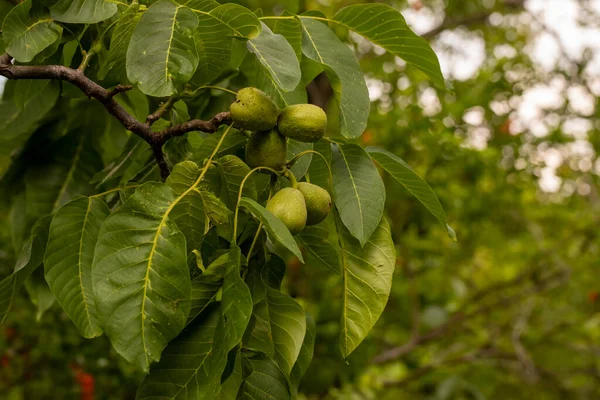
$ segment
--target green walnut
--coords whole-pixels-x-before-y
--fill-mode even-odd
[[[327,116],[323,110],[317,106],[309,104],[298,104],[289,106],[283,109],[279,115],[277,123],[279,132],[286,137],[303,142],[315,142],[324,136],[327,126]]]
[[[306,225],[316,225],[325,219],[331,208],[332,204],[331,197],[327,191],[319,186],[305,182],[300,182],[298,185],[298,189],[303,195],[305,200],[307,212],[307,218]]]
[[[237,127],[247,130],[256,131],[264,131],[269,130],[276,125],[279,112],[279,108],[267,94],[257,88],[249,87],[238,91],[236,99],[230,106],[230,112],[231,118]]]
[[[305,227],[307,219],[307,210],[304,195],[297,189],[291,188],[284,188],[277,192],[267,203],[266,209],[272,213],[282,221],[293,235],[300,233]]]
[[[287,148],[286,138],[278,133],[276,129],[254,133],[247,143],[245,152],[246,164],[252,168],[260,167],[268,167],[279,171],[283,168],[286,162]]]

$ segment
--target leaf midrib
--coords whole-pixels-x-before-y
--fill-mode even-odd
[[[156,233],[153,240],[153,244],[149,254],[146,272],[144,279],[144,284],[141,313],[142,317],[141,330],[142,343],[144,350],[144,354],[146,361],[146,365],[149,365],[148,360],[148,355],[145,338],[145,318],[144,316],[147,290],[149,279],[149,273],[152,268],[152,263],[158,240],[158,239],[170,213],[177,204],[188,194],[196,188],[203,179],[210,166],[215,155],[219,150],[232,125],[229,125],[229,128],[224,133],[197,179],[191,186],[178,197],[171,204],[167,209],[157,228]]]
[[[87,315],[87,320],[90,326],[89,327],[92,332],[94,330],[91,323],[92,319],[91,315],[89,311],[88,302],[86,298],[85,288],[83,282],[82,260],[83,254],[83,242],[84,236],[86,229],[86,225],[88,221],[88,217],[90,213],[92,201],[92,197],[88,197],[88,205],[86,211],[85,217],[83,223],[80,239],[79,247],[78,260],[79,277],[80,285],[82,290],[82,294],[85,311]]]

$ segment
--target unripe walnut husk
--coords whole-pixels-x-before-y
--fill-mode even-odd
[[[305,227],[307,219],[307,212],[305,200],[303,194],[297,189],[291,188],[284,188],[277,192],[267,203],[266,209],[272,213],[284,223],[291,233],[293,235],[300,233]]]
[[[283,135],[289,138],[303,142],[313,143],[324,137],[327,127],[327,116],[323,110],[319,107],[311,104],[298,104],[289,106],[283,109],[279,115],[277,123],[277,129]]]
[[[298,185],[298,190],[303,194],[305,201],[307,212],[307,218],[306,225],[316,225],[325,219],[332,207],[332,202],[330,194],[324,189],[319,186],[305,182],[300,182]]]
[[[235,125],[241,129],[253,131],[264,131],[269,130],[276,125],[279,112],[279,108],[267,94],[256,88],[248,87],[238,91],[236,99],[230,106],[230,112],[231,118]]]
[[[278,133],[276,129],[268,131],[263,131],[254,133],[246,144],[245,154],[246,162],[251,168],[262,167],[268,167],[278,171],[283,169],[286,163],[287,149],[287,141],[285,137]]]

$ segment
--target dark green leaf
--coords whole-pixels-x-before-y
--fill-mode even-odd
[[[242,197],[239,206],[245,208],[263,223],[264,228],[269,238],[274,244],[283,246],[293,254],[299,258],[301,262],[304,262],[302,255],[293,237],[288,229],[282,221],[255,201],[246,197]]]
[[[331,145],[323,140],[314,143],[314,150],[323,156],[313,155],[308,172],[308,178],[310,182],[319,186],[331,192],[331,172],[330,167],[332,156]]]
[[[277,365],[275,361],[260,353],[256,354],[246,354],[242,353],[242,371],[243,381],[238,392],[236,400],[270,400],[274,399],[281,400],[291,400],[291,393],[285,375]]]
[[[362,134],[366,125],[369,114],[370,102],[367,88],[364,77],[357,60],[353,53],[327,26],[316,20],[305,18],[301,18],[303,29],[303,42],[302,46],[303,52],[307,57],[321,64],[325,67],[333,89],[334,95],[339,105],[339,112],[340,130],[343,135],[349,138],[355,138]]]
[[[139,9],[139,3],[135,2],[122,12],[116,22],[112,33],[108,55],[102,69],[100,76],[102,79],[109,71],[121,80],[127,77],[126,70],[126,56],[128,47],[134,31],[143,14]]]
[[[292,172],[298,180],[302,179],[307,172],[312,160],[313,154],[309,153],[304,155],[292,166],[291,170]],[[313,143],[306,143],[298,141],[292,139],[288,139],[287,154],[288,161],[298,154],[305,151],[313,149]]]
[[[177,226],[170,218],[170,212],[183,196],[177,196],[170,187],[165,184],[150,182],[139,187],[134,194],[115,212],[108,217],[102,226],[95,252],[92,271],[94,292],[100,320],[105,331],[118,353],[147,372],[151,363],[160,359],[161,352],[170,340],[177,336],[185,325],[189,311],[191,286],[187,262],[186,239]]]
[[[364,246],[351,236],[344,227],[338,224],[338,232],[342,249],[342,261],[344,288],[340,340],[340,349],[343,357],[347,358],[367,335],[377,321],[384,309],[391,291],[392,277],[395,265],[396,253],[394,244],[391,237],[390,227],[386,219],[382,218],[376,230]]]
[[[45,276],[49,286],[59,303],[75,324],[83,337],[88,338],[99,336],[103,331],[99,322],[92,287],[92,266],[94,251],[101,225],[110,213],[106,203],[97,197],[79,197],[67,203],[57,210],[50,226],[49,238],[44,261]]]
[[[31,301],[36,307],[36,321],[40,321],[43,315],[55,302],[55,298],[50,289],[44,277],[44,272],[42,268],[37,268],[25,282],[24,285]]]
[[[228,264],[229,254],[225,253],[212,262],[201,275],[196,276],[192,281],[191,302],[191,307],[188,322],[189,323],[204,311],[208,305],[215,301],[218,292],[223,285],[223,280]]]
[[[314,226],[308,226],[298,235],[295,238],[306,260],[306,265],[320,267],[331,270],[336,274],[341,274],[340,255],[340,249],[337,243],[337,237],[332,237],[333,233],[333,217],[328,216],[326,220],[319,224]]]
[[[427,183],[419,177],[415,171],[405,162],[400,158],[394,154],[384,149],[376,147],[368,147],[366,150],[374,160],[396,180],[400,183],[425,206],[448,231],[450,237],[456,240],[456,235],[453,229],[447,224],[445,213],[435,193]]]
[[[167,0],[162,0],[150,6],[141,18],[134,30],[127,53],[127,74],[130,81],[139,86],[140,90],[147,95],[159,97],[169,96],[176,91],[176,85],[184,83],[190,80],[196,70],[199,60],[192,34],[198,25],[198,19],[194,13],[186,7],[177,5]]]
[[[62,35],[62,27],[57,24],[47,15],[37,13],[31,14],[32,0],[26,0],[12,9],[6,17],[2,26],[2,36],[6,47],[6,51],[16,60],[20,62],[31,62],[35,56],[56,42],[59,41]]]
[[[373,232],[377,227],[382,216],[385,202],[385,188],[382,180],[373,162],[367,153],[360,146],[353,144],[334,145],[332,147],[333,198],[336,207],[340,214],[341,219],[352,235],[357,238],[362,246],[366,243]]]
[[[48,238],[48,230],[53,216],[49,215],[39,219],[32,229],[30,238],[25,243],[18,256],[14,270],[12,274],[0,281],[0,326],[3,324],[13,304],[14,297],[29,276],[42,264]]]
[[[242,160],[235,156],[231,155],[223,156],[217,161],[222,175],[222,186],[220,198],[232,209],[236,206],[239,192],[242,182],[246,176],[250,171],[250,169]],[[247,197],[256,201],[257,195],[257,191],[255,181],[251,175],[245,182],[242,192],[242,196]]]
[[[301,74],[300,66],[294,50],[283,35],[274,34],[263,22],[261,32],[256,38],[252,39],[247,42],[248,50],[256,55],[257,59],[268,72],[275,85],[285,92],[291,91],[297,87],[300,82]]]
[[[107,0],[60,0],[50,8],[52,17],[56,20],[61,22],[79,24],[94,24],[105,20],[114,15],[117,11],[117,6],[114,2]]]
[[[290,375],[290,383],[295,395],[297,395],[298,387],[301,379],[308,368],[313,358],[316,335],[316,326],[312,317],[307,312],[306,317],[306,334],[302,344],[300,353]]]
[[[303,308],[291,297],[280,292],[278,288],[267,287],[265,299],[254,306],[253,318],[254,326],[248,341],[243,344],[248,348],[259,350],[275,359],[285,374],[289,375],[299,355],[306,331],[306,317]]]
[[[142,171],[153,157],[153,152],[149,145],[142,139],[136,135],[131,135],[125,146],[121,155],[102,170],[94,175],[92,182],[97,184],[96,187],[102,187],[106,186],[111,187],[118,186],[121,184],[125,184],[133,179]]]
[[[141,384],[136,395],[136,400],[160,400],[209,399],[202,394],[209,376],[208,376],[211,353],[215,350],[213,344],[215,332],[220,316],[220,308],[218,304],[213,304],[189,325],[185,329],[177,338],[171,341],[163,353],[161,361],[152,367],[151,371]]]
[[[417,67],[427,74],[439,87],[445,88],[444,80],[437,57],[427,41],[414,33],[408,26],[403,16],[397,10],[386,4],[375,3],[371,4],[357,4],[340,9],[332,20],[360,34],[369,40]]]

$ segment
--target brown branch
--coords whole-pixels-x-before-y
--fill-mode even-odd
[[[436,36],[442,32],[449,29],[454,29],[460,26],[468,25],[472,25],[485,22],[489,16],[494,12],[492,11],[488,11],[484,12],[478,13],[459,19],[445,19],[441,25],[426,32],[421,35],[424,39],[430,39]]]
[[[438,27],[434,28],[429,31],[422,34],[421,36],[426,39],[431,39],[447,29],[454,29],[463,26],[476,25],[485,22],[489,17],[490,15],[499,10],[491,9],[490,10],[473,14],[460,18],[446,18]],[[522,9],[524,1],[522,0],[504,0],[503,5],[508,8],[517,9]]]
[[[209,133],[213,133],[217,131],[220,125],[229,125],[231,122],[230,112],[220,112],[214,116],[211,120],[205,121],[196,119],[185,122],[181,124],[170,127],[160,132],[161,136],[165,141],[173,137],[180,136],[191,131],[201,131]]]
[[[155,122],[159,119],[168,111],[172,108],[174,104],[179,98],[178,96],[172,96],[165,102],[160,104],[159,108],[153,113],[149,115],[146,119],[146,124],[151,126]]]
[[[133,89],[134,88],[130,85],[117,85],[117,86],[112,89],[113,90],[108,91],[108,94],[106,94],[110,97],[113,97],[120,93],[122,93]]]
[[[118,94],[131,89],[130,85],[118,85],[111,90],[107,90],[90,79],[86,77],[83,71],[59,65],[30,66],[22,65],[13,65],[11,56],[3,53],[0,57],[0,75],[10,79],[42,79],[66,81],[76,86],[90,98],[94,98],[104,105],[107,111],[114,117],[128,130],[145,140],[151,147],[161,171],[161,176],[164,181],[169,174],[169,168],[164,156],[162,147],[166,141],[174,137],[183,135],[191,131],[201,130],[210,133],[216,132],[221,124],[230,124],[230,117],[228,112],[218,113],[211,121],[192,120],[166,129],[158,132],[152,132],[151,123],[146,124],[139,121],[125,110],[114,98]]]
[[[372,359],[370,363],[379,364],[389,362],[400,358],[409,353],[417,347],[443,337],[447,334],[454,330],[461,331],[464,327],[464,322],[468,321],[480,315],[489,313],[495,310],[511,306],[524,297],[547,289],[553,282],[568,279],[569,270],[560,268],[557,272],[552,273],[536,282],[534,286],[510,296],[505,297],[486,305],[484,305],[470,312],[463,310],[457,312],[452,315],[446,323],[422,335],[413,337],[405,344],[385,350]]]

